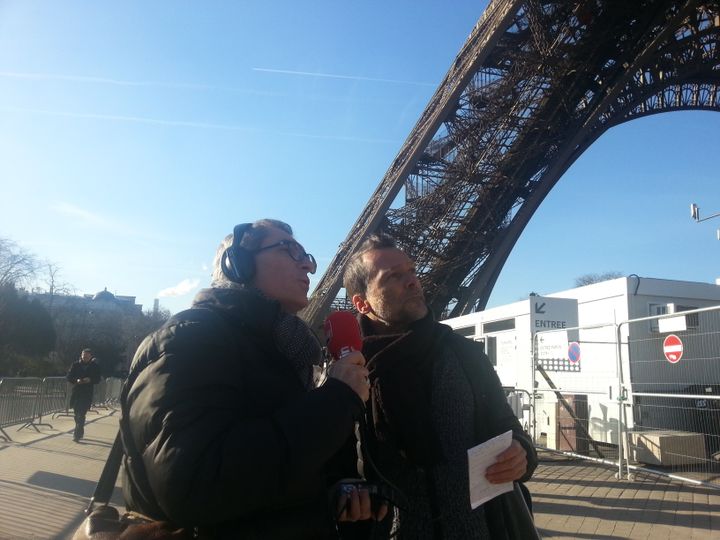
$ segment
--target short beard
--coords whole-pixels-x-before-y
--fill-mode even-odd
[[[403,307],[399,312],[389,315],[388,310],[384,309],[384,305],[377,309],[372,311],[372,319],[380,323],[391,333],[406,331],[411,324],[423,318],[428,314],[428,306],[423,302],[422,307],[417,309]]]

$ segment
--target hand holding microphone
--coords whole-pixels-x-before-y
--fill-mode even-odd
[[[358,323],[353,314],[349,312],[334,312],[326,319],[324,328],[328,350],[334,359],[328,371],[328,376],[339,379],[349,385],[365,403],[368,399],[370,386],[364,356],[359,352],[362,348],[362,339]],[[358,467],[359,478],[341,480],[338,484],[337,505],[337,518],[339,522],[348,521],[352,522],[366,519],[383,520],[388,512],[387,497],[378,485],[368,483],[365,478],[359,425],[356,421],[355,436],[357,441]]]
[[[353,389],[364,402],[369,399],[369,392],[368,371],[365,366],[365,358],[360,351],[362,347],[362,340],[358,323],[352,313],[346,312],[333,312],[325,321],[324,328],[328,349],[334,359],[328,371],[328,377],[335,378],[345,383]]]
[[[368,371],[364,366],[365,360],[362,354],[358,352],[352,352],[340,359],[333,362],[328,371],[328,377],[338,379],[350,386],[365,403],[369,398],[369,392]]]

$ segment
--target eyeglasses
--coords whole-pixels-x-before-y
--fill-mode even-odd
[[[297,262],[303,262],[306,258],[310,263],[310,273],[315,274],[317,267],[316,259],[311,254],[307,253],[299,243],[293,240],[282,240],[278,242],[255,250],[252,252],[257,253],[281,246],[286,253],[294,260]]]

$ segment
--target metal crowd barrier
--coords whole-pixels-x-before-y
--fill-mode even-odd
[[[4,429],[9,426],[23,423],[30,424],[35,417],[35,413],[40,394],[42,380],[38,378],[2,378],[0,382],[0,436],[7,441],[12,440]]]
[[[112,377],[103,380],[94,387],[93,400],[93,409],[109,409],[114,407],[119,401],[120,394],[124,380]]]
[[[0,439],[7,441],[13,441],[4,428],[11,426],[20,425],[18,431],[30,426],[39,432],[38,426],[45,426],[52,427],[50,423],[43,423],[43,417],[49,415],[53,417],[65,415],[72,416],[69,412],[69,402],[71,391],[71,384],[66,381],[65,377],[47,377],[43,379],[27,377],[23,378],[0,378]],[[112,408],[118,403],[123,380],[116,378],[109,378],[101,381],[94,389],[93,408]]]
[[[515,406],[517,417],[523,420],[530,408],[531,428],[536,447],[618,467],[617,478],[633,479],[637,472],[656,474],[720,490],[720,305],[606,324],[537,332],[533,340],[532,399],[527,408]]]
[[[93,399],[91,409],[88,411],[99,415],[98,409],[106,409],[110,408],[107,406],[105,397],[106,391],[106,382],[103,378],[98,384],[94,385],[93,392]]]
[[[68,411],[69,405],[69,384],[65,377],[45,377],[42,382],[41,393],[36,414],[38,420],[37,425],[51,425],[42,423],[43,416],[50,415],[54,418],[56,414],[60,414]]]
[[[124,381],[123,379],[113,377],[105,379],[105,388],[104,403],[107,405],[116,406],[119,402],[120,395]]]
[[[618,337],[628,369],[624,373],[623,385],[626,392],[625,409],[627,477],[632,478],[637,471],[651,472],[683,480],[690,483],[720,488],[720,306],[677,312],[658,317],[641,318],[619,323]]]

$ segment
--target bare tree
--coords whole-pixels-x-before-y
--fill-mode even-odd
[[[44,272],[44,281],[47,286],[46,291],[51,295],[63,295],[72,294],[74,291],[74,287],[68,283],[60,279],[60,273],[61,269],[57,264],[50,261],[46,261],[43,266],[45,267]]]
[[[36,256],[20,247],[14,242],[6,238],[0,238],[0,287],[7,285],[22,286],[28,284],[35,276],[40,266],[40,264]]]
[[[609,271],[601,274],[597,273],[591,273],[583,275],[575,279],[575,286],[578,287],[615,279],[623,276],[623,273],[618,271]]]
[[[57,295],[68,295],[73,294],[75,290],[73,286],[66,282],[60,279],[60,267],[56,264],[49,261],[44,262],[43,278],[46,288],[40,287],[36,287],[36,292],[45,292],[49,295],[48,310],[53,314],[54,300]]]

